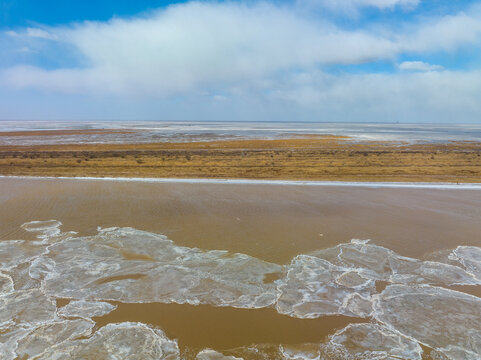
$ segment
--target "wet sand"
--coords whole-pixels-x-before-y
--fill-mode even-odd
[[[481,192],[476,190],[388,189],[259,185],[146,183],[47,179],[15,179],[1,178],[0,183],[0,240],[27,239],[34,240],[34,234],[19,227],[28,221],[56,219],[63,223],[62,231],[78,231],[78,236],[95,235],[98,227],[128,227],[168,236],[176,245],[207,250],[227,250],[231,253],[240,253],[277,264],[288,264],[294,256],[335,246],[353,239],[371,239],[373,243],[390,249],[401,255],[422,259],[428,258],[434,253],[461,245],[481,246]],[[343,316],[325,316],[315,319],[299,319],[280,314],[271,308],[255,309],[240,309],[202,305],[146,303],[128,303],[111,302],[119,307],[106,316],[94,318],[98,326],[125,321],[141,322],[161,328],[170,339],[178,339],[180,348],[196,349],[211,348],[223,350],[255,344],[290,344],[317,343],[348,324],[367,320]],[[481,297],[480,286],[471,286],[465,291]]]

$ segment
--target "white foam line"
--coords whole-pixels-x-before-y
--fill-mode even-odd
[[[451,190],[455,189],[462,190],[481,190],[481,183],[440,183],[406,182],[357,182],[335,181],[308,181],[286,180],[263,180],[241,179],[220,179],[176,178],[133,178],[125,177],[64,177],[34,176],[12,176],[0,175],[0,179],[15,179],[38,180],[66,180],[89,181],[137,182],[150,183],[169,183],[192,184],[224,184],[247,185],[271,185],[294,186],[313,186],[336,187],[352,187],[375,188],[402,188],[425,189],[446,189]]]

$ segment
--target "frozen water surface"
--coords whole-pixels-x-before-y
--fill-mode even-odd
[[[99,229],[96,235],[81,237],[72,232],[61,232],[61,222],[50,220],[29,222],[22,226],[25,230],[35,233],[40,241],[13,240],[0,242],[0,354],[2,359],[81,359],[90,358],[135,359],[180,359],[182,355],[175,339],[170,339],[160,330],[141,323],[109,324],[97,330],[91,318],[108,314],[117,308],[107,301],[131,303],[158,302],[252,309],[270,307],[282,314],[297,318],[319,318],[326,315],[342,315],[365,319],[366,323],[349,325],[333,334],[324,342],[316,344],[287,345],[269,344],[222,351],[206,349],[194,354],[199,360],[212,359],[399,359],[416,360],[422,357],[421,344],[431,348],[435,357],[441,359],[479,359],[481,355],[481,298],[445,288],[454,285],[480,285],[481,249],[473,246],[459,246],[430,261],[404,257],[389,249],[373,244],[366,240],[356,240],[311,253],[298,255],[285,265],[270,263],[248,255],[218,250],[204,250],[179,246],[164,236],[131,228]],[[380,294],[376,286],[378,281],[389,284]],[[68,304],[57,308],[57,299],[70,299]]]

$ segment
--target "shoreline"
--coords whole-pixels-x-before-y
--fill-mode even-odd
[[[201,178],[152,178],[130,177],[78,177],[56,176],[32,176],[0,175],[0,179],[50,180],[100,181],[124,182],[189,184],[214,184],[237,185],[266,185],[289,186],[335,187],[350,187],[373,188],[396,188],[419,189],[479,190],[481,190],[481,183],[461,183],[439,182],[385,182],[381,181],[377,182],[373,181],[368,182],[342,181],[318,181],[296,180],[274,180],[252,179],[237,179],[233,178],[229,179]]]

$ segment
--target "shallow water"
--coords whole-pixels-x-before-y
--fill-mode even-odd
[[[0,353],[5,359],[24,358],[47,359],[103,357],[114,356],[119,359],[265,359],[478,359],[481,353],[481,227],[480,216],[481,194],[474,190],[320,188],[202,184],[159,184],[0,179],[2,238],[0,242]]]

